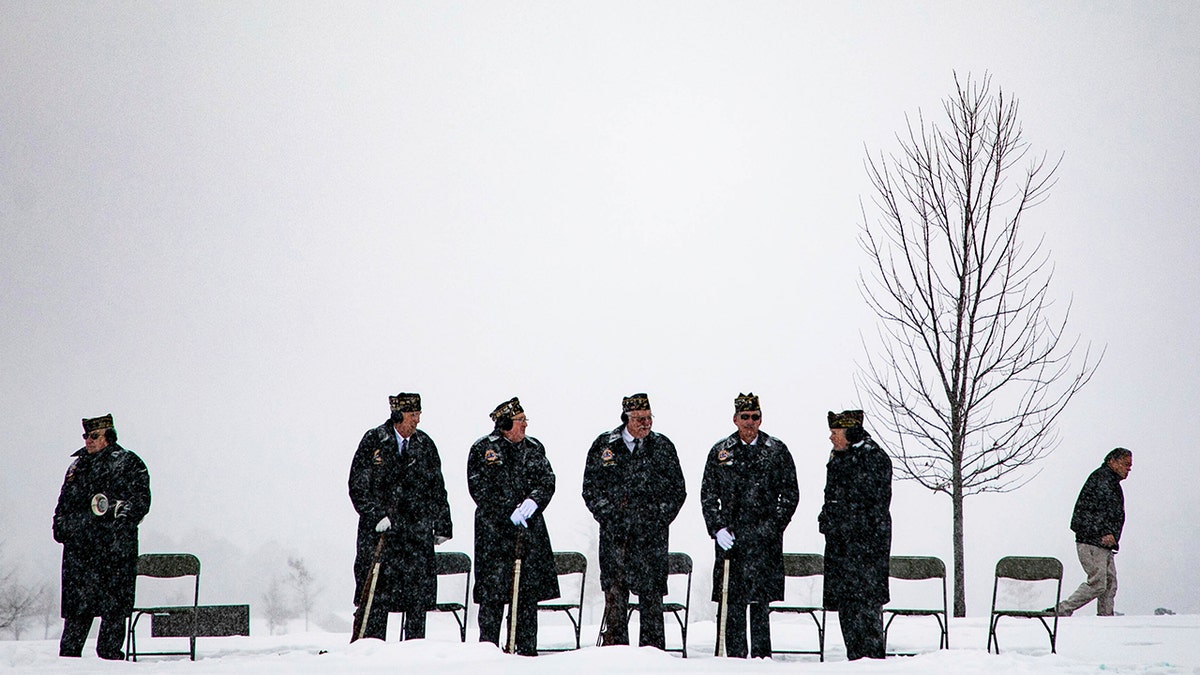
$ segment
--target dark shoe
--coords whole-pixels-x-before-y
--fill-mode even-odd
[[[1052,606],[1042,611],[1048,614],[1056,614],[1060,617],[1068,617],[1072,616],[1073,612],[1071,611],[1061,610],[1054,606]]]
[[[125,660],[125,654],[119,650],[114,652],[98,652],[99,658],[107,660]]]

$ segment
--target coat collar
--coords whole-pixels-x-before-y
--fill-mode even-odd
[[[534,447],[540,446],[540,442],[534,437],[528,435],[520,442],[516,443],[512,443],[506,439],[500,431],[494,431],[485,437],[491,444],[503,444],[507,446],[515,448]]]
[[[622,432],[627,425],[622,425],[609,432],[607,439],[607,443],[615,448],[618,446],[623,450],[628,451]],[[657,443],[655,438],[661,435],[656,432],[651,431],[642,441],[642,447],[647,448]]]
[[[760,430],[757,439],[757,444],[750,447],[759,447],[761,448],[774,447],[778,441],[773,437],[766,433]],[[729,449],[740,444],[740,436],[736,431],[718,444],[721,449]]]
[[[110,444],[93,455],[89,454],[86,449],[86,446],[75,451],[72,455],[74,457],[81,458],[85,457],[98,458],[106,456],[111,454],[117,450],[122,448],[116,443],[110,443]]]
[[[389,421],[378,427],[380,442],[387,449],[395,453],[399,453],[399,443],[397,439],[397,434],[392,423]],[[423,445],[426,434],[418,428],[409,438],[409,447],[410,451],[416,446]]]

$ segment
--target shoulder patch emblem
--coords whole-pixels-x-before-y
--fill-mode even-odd
[[[727,448],[723,448],[718,452],[717,459],[721,464],[726,464],[731,463],[732,456],[732,452]]]
[[[611,448],[605,447],[601,454],[601,459],[606,465],[615,463],[615,456]]]
[[[486,463],[490,465],[496,465],[503,464],[503,460],[494,448],[489,448],[485,450],[484,458]]]
[[[376,448],[373,453],[373,464],[379,465],[383,463],[383,459],[380,452],[380,448]]]

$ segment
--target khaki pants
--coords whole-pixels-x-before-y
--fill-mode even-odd
[[[1087,576],[1087,580],[1073,592],[1070,597],[1060,603],[1058,609],[1060,614],[1067,615],[1093,600],[1097,599],[1097,616],[1112,616],[1114,612],[1114,601],[1118,586],[1114,552],[1106,548],[1083,543],[1077,543],[1077,551],[1081,565]]]

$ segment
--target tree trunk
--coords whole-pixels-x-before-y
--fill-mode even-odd
[[[966,617],[965,588],[964,523],[964,498],[961,482],[955,482],[952,495],[953,513],[954,601],[954,617]]]

